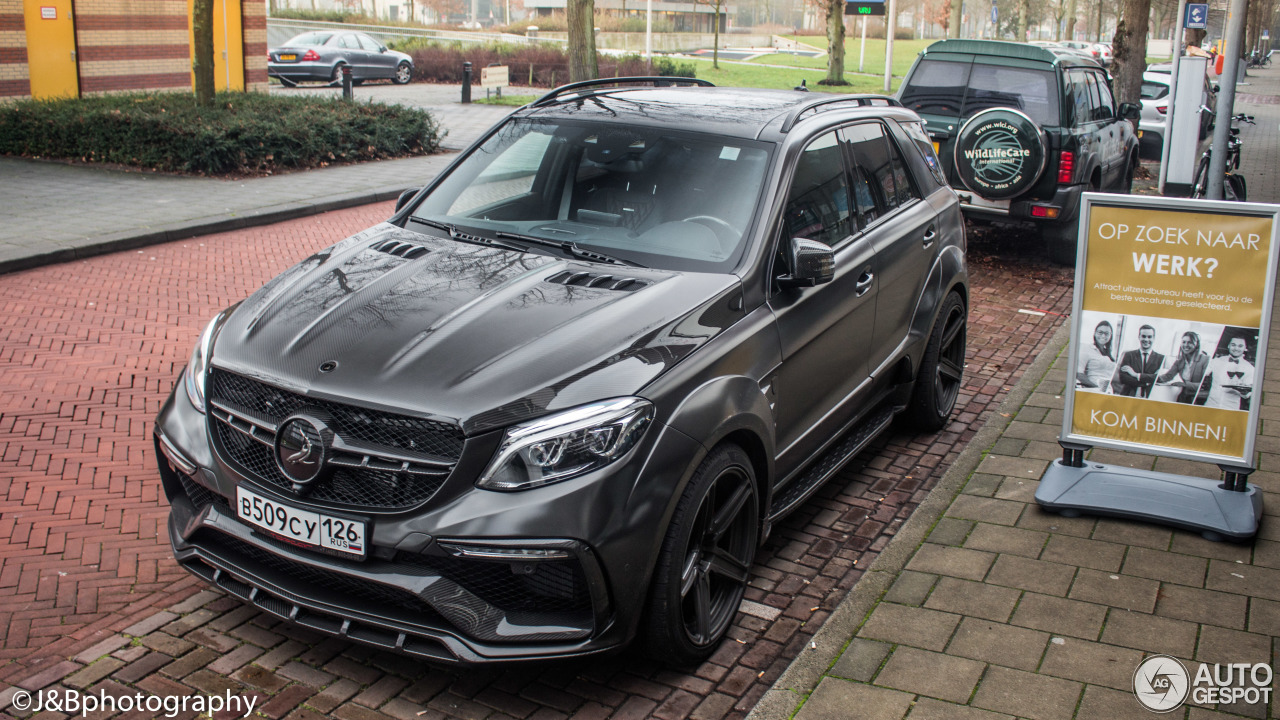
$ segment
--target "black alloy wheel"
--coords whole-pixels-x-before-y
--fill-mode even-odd
[[[930,336],[918,374],[909,413],[910,420],[916,428],[926,431],[936,431],[944,428],[956,404],[963,381],[967,336],[967,311],[959,295],[953,292],[947,296]]]
[[[650,603],[649,651],[654,657],[682,664],[698,663],[712,654],[729,628],[741,602],[749,576],[758,538],[758,505],[754,474],[747,454],[735,445],[720,445],[703,461],[682,496],[663,544]]]

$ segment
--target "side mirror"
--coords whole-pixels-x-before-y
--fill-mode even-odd
[[[1119,114],[1122,119],[1129,120],[1139,120],[1141,116],[1140,106],[1135,103],[1127,103],[1121,103],[1119,107]]]
[[[382,53],[386,53],[388,49],[385,45],[380,45],[379,48],[379,52]]]
[[[414,196],[418,193],[421,188],[410,188],[403,191],[398,198],[395,207],[395,211],[398,212],[411,201]]]
[[[1215,94],[1220,92],[1220,84],[1218,83],[1214,83],[1212,87],[1212,89]]]
[[[787,249],[792,274],[777,277],[778,284],[783,288],[800,287],[810,287],[831,282],[834,277],[834,268],[835,262],[833,249],[826,244],[813,240],[801,238],[792,238]]]

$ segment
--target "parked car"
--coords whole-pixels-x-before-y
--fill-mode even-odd
[[[979,40],[942,40],[924,49],[901,85],[898,98],[924,118],[950,184],[958,190],[965,215],[979,221],[1038,225],[1052,259],[1065,265],[1075,263],[1080,195],[1085,191],[1129,192],[1138,162],[1138,140],[1130,121],[1139,119],[1139,106],[1130,102],[1116,107],[1105,71],[1093,61],[1019,43]]]
[[[1112,65],[1113,59],[1112,47],[1110,43],[1094,43],[1091,48],[1094,54],[1095,59],[1104,67],[1108,68]]]
[[[757,549],[776,522],[807,499],[895,418],[928,433],[946,426],[963,380],[968,292],[963,217],[918,116],[886,97],[711,87],[698,79],[620,79],[570,84],[514,112],[421,191],[403,194],[393,217],[304,260],[209,322],[154,426],[174,556],[184,569],[267,612],[325,633],[435,661],[476,663],[584,655],[618,648],[638,636],[665,663],[695,663],[714,652],[737,612]]]
[[[413,59],[405,53],[393,51],[364,33],[353,32],[315,31],[297,35],[282,46],[268,50],[268,76],[278,78],[285,87],[292,87],[303,81],[340,82],[343,68],[350,67],[354,83],[375,79],[389,79],[398,84],[406,84],[412,79]]]
[[[1070,40],[1057,43],[1062,46],[1077,52],[1101,64],[1101,50],[1099,47],[1100,43],[1093,43],[1085,41],[1077,41]]]
[[[1140,148],[1143,155],[1150,158],[1157,158],[1161,156],[1165,131],[1165,122],[1171,99],[1171,75],[1158,72],[1144,72],[1141,88],[1141,115],[1139,123]],[[1210,112],[1200,111],[1200,127],[1199,138],[1203,140],[1208,137],[1214,118],[1213,112],[1216,107],[1216,92],[1206,76],[1204,83],[1204,90],[1200,99],[1201,107],[1208,107]]]

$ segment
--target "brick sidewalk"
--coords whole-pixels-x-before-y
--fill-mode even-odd
[[[1038,258],[977,239],[971,245],[973,288],[968,372],[956,421],[936,436],[886,435],[785,523],[758,556],[747,599],[728,640],[711,660],[696,668],[665,668],[629,653],[612,658],[536,665],[508,670],[443,670],[309,633],[206,589],[172,563],[149,434],[152,421],[206,319],[307,254],[389,215],[389,203],[5,275],[0,284],[0,656],[0,712],[18,713],[9,703],[18,688],[104,688],[114,695],[142,690],[162,695],[228,690],[260,694],[268,717],[413,718],[744,717],[789,664],[963,449],[1061,320],[1069,297],[1069,275]]]

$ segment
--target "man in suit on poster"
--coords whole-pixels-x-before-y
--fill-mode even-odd
[[[1112,383],[1113,391],[1120,395],[1132,397],[1148,397],[1164,358],[1162,354],[1153,351],[1155,331],[1151,325],[1143,325],[1139,330],[1140,348],[1124,352],[1115,377]]]

